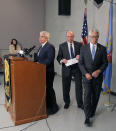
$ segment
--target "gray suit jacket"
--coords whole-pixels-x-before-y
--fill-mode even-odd
[[[106,68],[108,64],[107,55],[106,48],[100,44],[98,42],[97,47],[97,48],[94,60],[92,60],[92,57],[90,49],[90,44],[88,44],[82,47],[80,51],[79,66],[81,71],[84,76],[85,76],[86,72],[87,73],[93,74],[91,73],[98,69],[100,69],[102,71],[100,75],[101,76],[103,76],[103,73]]]

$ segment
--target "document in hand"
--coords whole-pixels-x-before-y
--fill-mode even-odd
[[[75,58],[68,60],[66,64],[64,65],[68,66],[78,63],[78,60]]]

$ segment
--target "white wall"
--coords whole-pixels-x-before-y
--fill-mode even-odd
[[[69,16],[59,16],[58,13],[58,0],[45,0],[45,8],[46,6],[45,15],[45,21],[46,21],[45,25],[45,29],[51,33],[51,37],[50,41],[55,45],[56,49],[56,56],[58,50],[59,44],[65,41],[65,34],[67,30],[72,30],[75,34],[75,40],[80,41],[81,39],[81,35],[83,22],[84,10],[84,0],[72,0],[71,3],[71,15]],[[87,14],[88,28],[90,29],[93,27],[97,28],[100,32],[99,44],[100,43],[104,45],[106,44],[106,39],[108,27],[108,23],[109,7],[109,3],[104,1],[103,5],[99,8],[98,8],[94,5],[92,0],[88,0],[87,9]],[[116,86],[115,88],[116,82],[115,83],[116,73],[116,68],[115,70],[116,64],[116,58],[115,60],[116,54],[115,56],[116,52],[115,51],[116,47],[115,43],[114,43],[113,48],[113,71],[112,86],[112,90],[116,91]],[[61,74],[61,68],[55,60],[55,69],[58,74]],[[114,22],[114,28],[115,30],[116,22],[116,5],[114,5],[114,19],[113,24]],[[116,36],[115,38],[116,32],[114,29],[114,41],[115,42]],[[113,1],[116,2],[116,0]]]
[[[23,46],[24,47],[29,47],[35,44],[38,44],[39,32],[44,29],[44,0],[0,0],[0,49],[8,49],[8,44],[10,43],[12,38],[16,38]]]

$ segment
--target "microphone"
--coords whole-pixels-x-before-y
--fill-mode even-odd
[[[33,56],[30,54],[32,51],[36,46],[35,45],[33,46],[32,47],[28,49],[29,48],[24,48],[23,51],[24,49],[24,54],[27,55],[29,55],[31,57]]]

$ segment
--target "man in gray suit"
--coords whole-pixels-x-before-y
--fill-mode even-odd
[[[97,105],[99,100],[101,89],[102,89],[103,73],[107,66],[108,65],[107,56],[106,48],[98,43],[99,33],[96,29],[91,29],[89,33],[90,43],[85,46],[82,47],[80,52],[79,65],[81,71],[83,76],[84,76],[83,79],[85,88],[84,97],[84,106],[85,118],[85,123],[87,126],[91,126],[90,118],[94,116],[96,111]]]
[[[70,104],[70,94],[69,96],[70,90],[71,80],[72,76],[74,76],[75,82],[75,88],[77,104],[79,108],[83,109],[82,91],[82,75],[78,66],[78,63],[72,65],[67,67],[65,64],[66,64],[68,60],[75,58],[78,60],[79,59],[81,44],[78,42],[74,41],[74,33],[71,31],[67,31],[66,36],[67,41],[61,44],[60,43],[59,50],[57,58],[57,60],[61,65],[62,63],[62,76],[63,92],[63,98],[65,103],[64,108],[64,109],[68,109]]]

